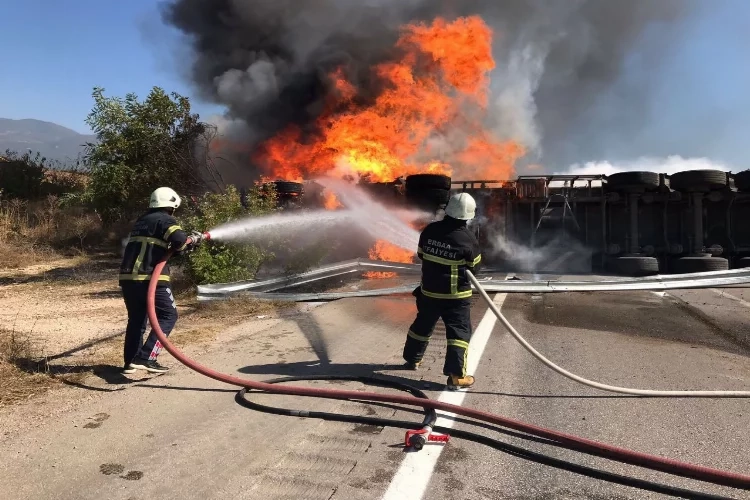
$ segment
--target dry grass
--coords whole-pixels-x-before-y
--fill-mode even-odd
[[[222,329],[222,326],[210,325],[205,325],[205,326],[183,331],[176,331],[173,339],[174,343],[181,346],[186,345],[200,345],[209,343],[215,340]]]
[[[43,373],[29,373],[13,365],[0,360],[0,407],[11,405],[27,400],[44,393],[51,388],[59,384],[59,381]]]
[[[59,382],[49,376],[47,361],[33,341],[30,334],[0,328],[0,406],[16,403],[30,398],[36,395],[43,393]]]
[[[234,324],[263,315],[270,315],[285,307],[289,307],[292,304],[285,302],[279,302],[260,300],[247,297],[237,296],[226,300],[202,302],[194,298],[188,300],[183,302],[184,307],[188,309],[187,317],[197,320],[209,320],[214,321],[219,320],[226,324]]]
[[[54,260],[60,258],[60,255],[52,249],[48,247],[28,245],[21,243],[16,243],[0,242],[0,269],[18,269],[30,265],[34,265]]]
[[[7,200],[0,202],[0,268],[16,268],[40,263],[65,256],[82,254],[90,236],[99,236],[101,228],[100,221],[95,215],[78,208],[61,208],[58,197],[50,195],[44,200],[32,203],[20,200]]]
[[[44,173],[44,177],[43,182],[49,186],[53,186],[65,192],[78,192],[83,190],[89,183],[89,176],[84,172],[66,170],[48,169]]]
[[[69,362],[69,358],[62,358],[56,362],[52,362],[35,348],[29,336],[12,334],[6,330],[0,330],[0,407],[16,404],[41,395],[53,388],[60,387],[64,384],[80,384],[94,372],[98,366],[117,366],[121,365],[122,349],[122,338],[112,339],[100,345],[93,354],[81,357],[69,364],[57,364]]]

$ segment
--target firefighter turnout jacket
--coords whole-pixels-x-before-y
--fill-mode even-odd
[[[446,217],[442,220],[431,223],[420,233],[418,255],[422,262],[422,274],[421,291],[424,296],[439,299],[463,299],[472,297],[472,289],[466,273],[467,268],[473,272],[477,269],[481,260],[481,255],[478,240],[466,225],[466,221]]]
[[[125,248],[119,275],[119,282],[149,281],[155,265],[163,259],[168,249],[171,248],[178,252],[184,251],[187,247],[188,235],[177,223],[174,217],[162,210],[155,209],[140,217],[134,225]],[[159,277],[159,283],[170,281],[170,270],[167,264]]]

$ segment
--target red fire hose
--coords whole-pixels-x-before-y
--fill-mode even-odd
[[[337,390],[272,384],[237,377],[219,372],[204,366],[189,358],[173,345],[164,334],[160,327],[155,311],[155,294],[158,280],[153,278],[159,276],[171,254],[171,250],[164,260],[156,265],[148,288],[147,305],[148,316],[152,328],[163,347],[181,363],[189,368],[210,378],[235,386],[271,393],[342,400],[370,401],[390,403],[439,410],[475,419],[555,441],[574,449],[620,462],[720,485],[750,490],[750,476],[711,468],[629,450],[552,430],[486,412],[433,400],[408,396],[390,395],[358,391]]]

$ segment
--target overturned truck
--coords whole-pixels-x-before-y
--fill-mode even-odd
[[[484,248],[485,260],[500,269],[510,271],[579,273],[596,272],[628,276],[717,271],[750,266],[750,170],[736,173],[713,170],[690,170],[669,175],[643,171],[622,172],[610,175],[555,175],[521,176],[512,181],[494,180],[454,180],[447,176],[434,174],[417,174],[386,183],[369,183],[360,181],[359,185],[384,203],[413,207],[437,213],[445,206],[452,193],[469,192],[477,200],[477,217],[471,224]],[[283,183],[284,201],[289,208],[322,205],[321,186]]]
[[[475,229],[494,264],[505,264],[510,271],[526,264],[529,270],[578,272],[595,271],[631,276],[717,271],[750,266],[750,171],[735,173],[712,170],[690,170],[668,175],[651,172],[623,172],[610,175],[566,175],[520,176],[514,181],[481,180],[469,181],[450,181],[449,193],[464,191],[474,195],[478,205]],[[438,176],[422,176],[416,181],[406,178],[406,200],[413,200],[423,207],[428,199],[436,209],[445,202],[447,194],[435,194]]]

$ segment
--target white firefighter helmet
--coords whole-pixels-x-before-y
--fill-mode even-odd
[[[168,187],[159,187],[151,193],[149,208],[173,208],[175,209],[179,207],[181,203],[181,199],[177,193],[172,189]]]
[[[445,214],[450,217],[461,220],[470,220],[475,217],[476,203],[473,197],[467,193],[462,192],[451,197],[445,209]]]

